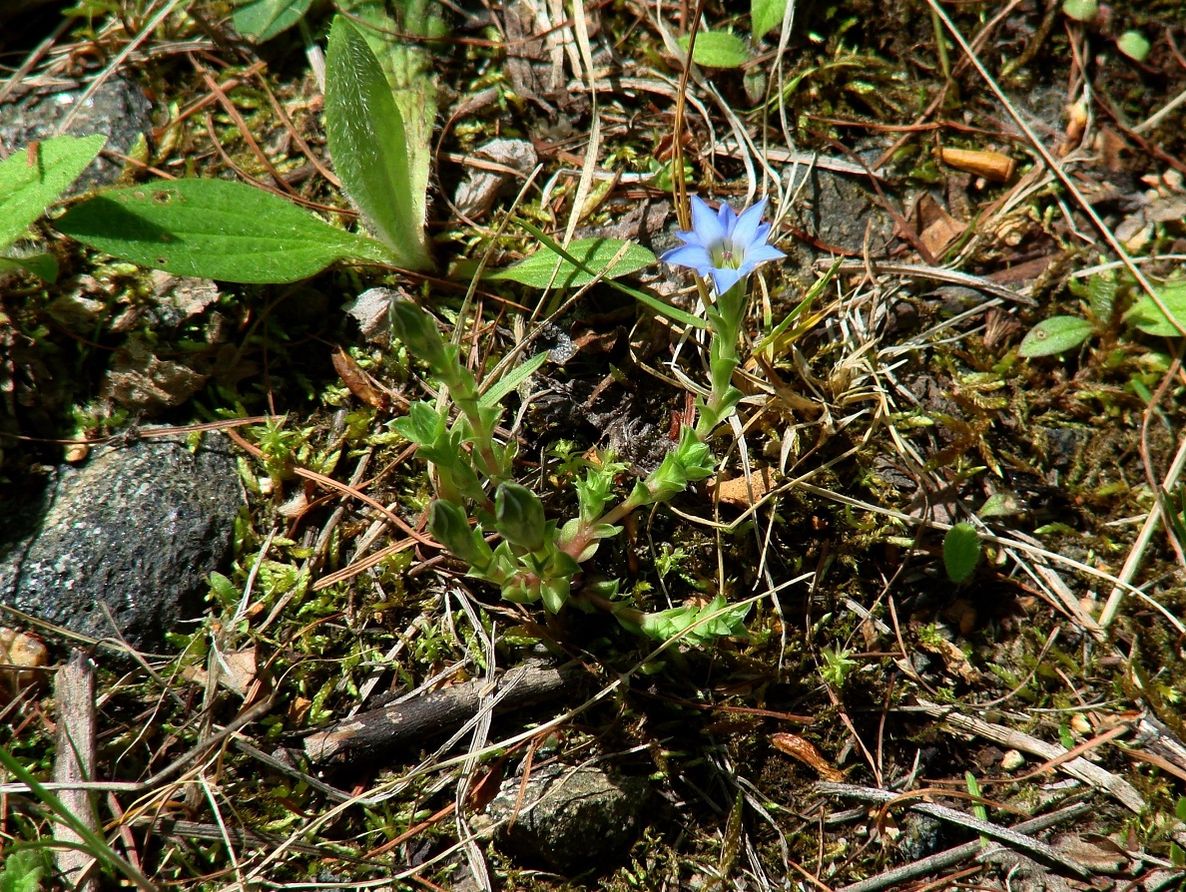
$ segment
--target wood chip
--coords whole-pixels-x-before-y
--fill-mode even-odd
[[[67,785],[93,781],[95,777],[95,740],[94,679],[93,664],[81,651],[75,651],[69,662],[60,669],[55,676],[54,693],[58,708],[58,727],[53,774],[55,783]],[[60,845],[54,849],[54,857],[66,888],[87,892],[98,889],[97,880],[92,874],[96,859],[85,850],[83,837],[64,822],[54,822],[54,838]],[[66,788],[57,791],[58,798],[77,821],[91,830],[98,830],[98,821],[90,796],[86,790]]]

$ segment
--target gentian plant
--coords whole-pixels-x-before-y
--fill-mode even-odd
[[[635,483],[625,499],[615,496],[616,483],[626,466],[607,455],[577,467],[571,479],[577,507],[576,515],[563,522],[548,518],[544,503],[535,492],[512,479],[514,449],[494,439],[501,410],[497,401],[542,365],[543,354],[526,362],[483,395],[470,371],[461,364],[459,348],[444,341],[433,318],[408,300],[395,301],[390,312],[395,333],[413,355],[423,360],[448,394],[448,400],[415,403],[396,426],[435,467],[436,496],[429,510],[429,530],[449,551],[469,565],[469,575],[499,586],[503,598],[518,603],[540,602],[554,614],[570,603],[585,609],[609,609],[625,627],[663,641],[679,634],[686,643],[703,643],[715,636],[740,634],[746,606],[729,607],[721,594],[704,605],[646,613],[618,601],[616,580],[573,588],[582,564],[594,556],[602,540],[620,533],[619,523],[637,508],[666,502],[715,471],[716,460],[705,439],[734,410],[741,395],[730,380],[739,362],[737,344],[745,314],[748,276],[758,264],[785,256],[767,243],[771,227],[762,221],[764,201],[737,216],[727,204],[714,213],[700,198],[692,198],[693,230],[677,234],[685,244],[663,255],[667,263],[691,267],[714,285],[715,299],[709,308],[711,393],[700,401],[698,424],[682,428],[679,439],[654,471]]]
[[[671,265],[687,267],[712,284],[715,299],[705,312],[712,335],[709,346],[710,392],[708,398],[697,400],[698,418],[695,431],[699,437],[706,437],[734,411],[742,394],[732,383],[732,376],[740,361],[738,346],[746,310],[748,277],[761,263],[786,257],[784,253],[767,243],[772,225],[761,221],[767,201],[763,199],[739,215],[724,201],[715,212],[697,195],[691,198],[692,230],[676,232],[683,244],[664,253],[660,259]]]

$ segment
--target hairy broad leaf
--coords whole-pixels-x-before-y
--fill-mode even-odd
[[[84,137],[59,136],[14,152],[0,164],[0,250],[7,248],[56,200],[95,158],[106,141],[103,135]]]
[[[426,269],[432,265],[424,239],[424,194],[416,195],[418,178],[412,176],[408,134],[383,72],[365,39],[346,19],[337,16],[332,26],[327,57],[325,111],[327,140],[336,171],[349,198],[361,212],[380,240],[387,245],[399,264],[411,269]]]
[[[980,558],[981,548],[979,535],[973,525],[965,522],[961,522],[954,525],[945,535],[943,545],[943,557],[945,569],[949,579],[954,583],[961,584],[971,577]]]
[[[491,273],[487,278],[515,281],[533,288],[570,288],[585,285],[604,272],[606,278],[619,278],[656,263],[657,259],[652,252],[638,244],[610,238],[588,238],[574,241],[567,248],[567,253],[579,263],[574,263],[545,247],[507,268]]]
[[[439,60],[434,56],[434,49],[448,32],[443,17],[444,5],[437,0],[388,0],[382,3],[371,0],[337,0],[337,8],[356,25],[374,54],[386,78],[405,130],[414,218],[423,224],[428,183],[431,166],[431,138],[437,115],[437,89],[434,73]]]
[[[296,24],[306,14],[313,0],[250,0],[236,8],[232,16],[232,22],[235,28],[240,34],[262,43],[271,39]]]
[[[110,190],[72,209],[55,224],[62,232],[92,247],[142,266],[164,269],[174,274],[245,283],[283,283],[308,278],[339,259],[361,259],[389,263],[393,259],[383,246],[370,239],[335,228],[278,196],[241,183],[212,179],[185,179]]]
[[[1142,294],[1125,315],[1125,320],[1147,334],[1168,337],[1181,337],[1181,332],[1169,320],[1148,295]],[[1186,281],[1176,281],[1162,286],[1158,292],[1158,296],[1180,326],[1186,327]]]
[[[702,31],[697,34],[693,55],[693,62],[706,67],[727,69],[740,67],[752,57],[744,39],[730,32]],[[680,47],[686,52],[690,40],[686,36],[679,39]]]
[[[1080,317],[1063,315],[1051,317],[1035,325],[1024,337],[1019,347],[1019,352],[1022,356],[1030,358],[1058,354],[1077,347],[1091,336],[1094,329],[1090,322]]]
[[[754,39],[758,40],[777,27],[781,27],[787,5],[787,0],[751,0],[751,28]]]

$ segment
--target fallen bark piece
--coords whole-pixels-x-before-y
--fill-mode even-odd
[[[424,742],[454,729],[476,714],[487,698],[497,699],[495,713],[504,713],[549,700],[579,684],[588,674],[577,664],[556,665],[532,660],[504,673],[491,691],[486,680],[478,679],[446,687],[409,700],[359,714],[330,728],[315,733],[304,739],[304,751],[315,765],[337,769],[380,757],[394,749]]]
[[[58,724],[53,777],[56,784],[70,785],[94,780],[95,748],[94,671],[92,663],[81,651],[75,651],[70,660],[55,675],[54,692],[58,707]],[[67,824],[59,822],[55,825],[54,838],[61,846],[55,848],[54,856],[66,888],[89,892],[98,888],[93,872],[95,858],[86,851],[77,847],[85,842],[80,834]],[[71,789],[67,786],[58,791],[58,798],[78,822],[92,830],[98,830],[98,821],[93,804],[86,789]]]

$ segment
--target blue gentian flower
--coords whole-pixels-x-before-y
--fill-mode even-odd
[[[662,262],[692,269],[703,278],[711,277],[718,295],[722,295],[752,272],[760,263],[783,258],[785,254],[767,243],[771,228],[771,224],[760,222],[767,202],[764,198],[738,215],[724,201],[715,213],[699,196],[691,196],[692,231],[678,231],[676,235],[684,244],[665,252],[661,257]]]

